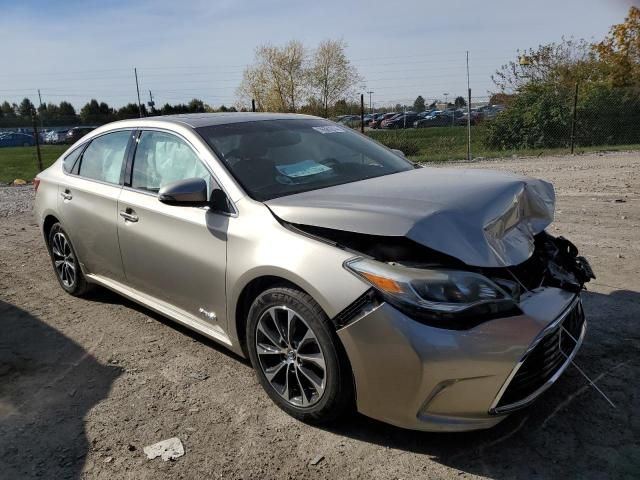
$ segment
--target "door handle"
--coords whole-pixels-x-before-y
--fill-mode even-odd
[[[124,218],[126,222],[127,221],[132,222],[136,222],[140,219],[139,218],[131,208],[126,209],[119,212],[120,216]]]
[[[70,200],[73,198],[71,193],[69,189],[65,189],[64,192],[59,193],[64,200]]]

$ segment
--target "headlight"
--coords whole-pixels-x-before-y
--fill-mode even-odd
[[[497,318],[506,314],[517,314],[519,310],[512,297],[492,281],[480,274],[460,270],[415,268],[389,264],[361,258],[357,258],[345,262],[345,268],[356,274],[380,292],[387,301],[417,319],[432,319],[439,325],[455,328],[466,328],[491,318]],[[453,321],[463,319],[462,323],[458,325]]]

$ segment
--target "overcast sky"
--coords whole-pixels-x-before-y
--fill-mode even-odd
[[[244,66],[252,61],[255,46],[265,43],[282,44],[291,39],[301,40],[309,49],[325,38],[343,38],[348,44],[348,55],[365,80],[366,91],[372,90],[374,104],[411,103],[419,93],[429,99],[466,94],[465,51],[470,51],[471,85],[474,96],[485,96],[493,87],[489,76],[522,49],[572,36],[595,40],[603,38],[612,24],[622,22],[629,6],[640,2],[629,0],[367,0],[315,1],[293,0],[83,0],[0,0],[0,100],[18,101],[27,95],[36,105],[38,87],[45,102],[70,101],[78,107],[93,97],[117,107],[136,100],[133,66],[137,67],[144,102],[152,90],[157,104],[185,102],[195,96],[212,105],[233,104]]]

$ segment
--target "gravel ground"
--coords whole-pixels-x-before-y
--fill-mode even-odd
[[[86,300],[65,295],[57,284],[29,206],[32,188],[0,187],[0,478],[278,478],[615,478],[640,478],[640,298],[640,153],[498,160],[452,166],[509,169],[554,181],[558,195],[557,219],[550,231],[570,237],[590,259],[598,277],[585,294],[585,308],[590,322],[587,338],[575,361],[615,403],[613,408],[573,367],[534,406],[507,419],[492,430],[465,434],[431,434],[400,430],[357,415],[330,429],[312,427],[293,420],[273,405],[260,387],[248,363],[216,345],[112,293],[100,289]],[[175,461],[147,460],[142,447],[177,435],[184,443],[186,454]]]
[[[32,203],[34,192],[33,185],[25,185],[23,186],[0,186],[0,217],[5,217],[30,212],[32,208]]]

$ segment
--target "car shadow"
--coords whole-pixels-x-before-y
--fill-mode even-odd
[[[640,478],[640,418],[637,413],[640,409],[640,332],[637,321],[640,316],[640,293],[627,290],[619,290],[607,295],[585,291],[583,299],[588,322],[587,336],[575,362],[596,384],[613,403],[614,407],[596,391],[574,366],[570,366],[558,382],[529,408],[512,415],[492,429],[462,433],[433,433],[412,431],[398,428],[357,415],[339,425],[327,429],[337,434],[390,448],[424,455],[432,460],[460,471],[496,479],[527,478]]]
[[[101,364],[83,347],[29,313],[13,305],[0,300],[0,462],[1,478],[80,478],[89,446],[84,426],[85,416],[90,409],[107,396],[114,381],[123,372],[119,367]]]
[[[117,293],[102,287],[98,287],[86,295],[83,299],[99,303],[121,305],[141,313],[166,326],[177,331],[186,336],[236,360],[248,366],[251,366],[249,360],[242,357],[231,351],[213,340],[170,319]]]

